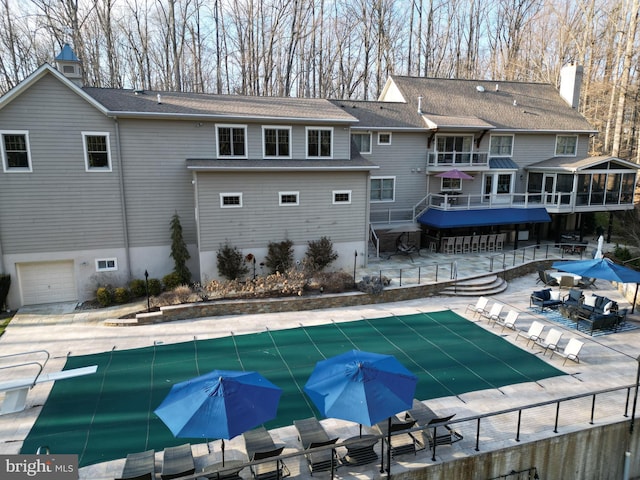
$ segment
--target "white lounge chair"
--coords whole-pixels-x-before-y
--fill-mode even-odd
[[[482,296],[478,298],[478,299],[475,305],[473,304],[468,304],[466,308],[465,313],[470,310],[474,312],[474,319],[478,315],[486,312],[486,308],[488,304],[489,300],[487,297]]]
[[[498,320],[498,324],[502,325],[502,332],[506,327],[512,330],[516,330],[515,324],[520,313],[514,310],[510,310],[507,314],[505,318]]]
[[[555,351],[558,347],[558,344],[563,334],[560,330],[553,328],[552,327],[544,339],[538,339],[535,343],[544,348],[543,356],[545,355],[547,350]]]
[[[498,322],[504,306],[501,303],[495,302],[492,306],[489,312],[481,313],[481,316],[487,319],[490,324]]]
[[[516,336],[516,342],[520,336],[527,338],[527,346],[530,341],[537,341],[540,337],[544,328],[543,324],[537,321],[533,321],[527,332],[519,331]]]
[[[584,344],[584,343],[580,341],[575,338],[571,338],[565,347],[562,351],[558,350],[552,351],[551,358],[553,357],[554,353],[559,355],[565,358],[563,365],[565,364],[567,359],[572,360],[579,364],[579,353]]]

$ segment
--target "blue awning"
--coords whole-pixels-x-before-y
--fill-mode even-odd
[[[535,223],[546,223],[552,221],[545,208],[500,208],[498,209],[456,210],[451,210],[429,209],[418,218],[418,222],[425,225],[440,228],[449,228],[512,224]]]

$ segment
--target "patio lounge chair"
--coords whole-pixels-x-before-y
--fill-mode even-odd
[[[597,279],[595,278],[582,277],[578,282],[578,286],[583,289],[588,288],[597,288],[595,284],[595,283]]]
[[[559,342],[563,334],[559,329],[551,328],[544,339],[537,339],[534,343],[545,349],[544,350],[543,355],[545,355],[547,350],[556,350]]]
[[[162,480],[168,480],[192,474],[195,472],[194,460],[190,443],[178,446],[165,448],[163,454],[163,458],[161,476]]]
[[[489,323],[495,323],[500,320],[500,316],[504,307],[502,303],[495,302],[492,306],[489,312],[481,313],[480,315],[488,320]]]
[[[248,457],[251,462],[279,456],[285,448],[283,447],[277,448],[269,432],[263,427],[259,427],[243,434],[246,449]],[[281,459],[276,459],[273,461],[251,465],[251,470],[253,477],[257,480],[265,480],[282,478],[291,474]]]
[[[544,328],[543,324],[537,321],[533,321],[529,328],[526,332],[522,331],[518,331],[517,335],[515,340],[517,341],[520,336],[527,338],[527,346],[530,341],[536,342],[540,337]]]
[[[130,454],[127,455],[122,474],[117,480],[155,480],[155,450],[148,450],[148,451]]]
[[[504,319],[499,319],[495,324],[502,325],[502,332],[506,327],[512,330],[516,330],[515,324],[520,313],[514,310],[510,310]]]
[[[468,311],[473,311],[474,315],[474,319],[478,315],[487,312],[486,308],[488,304],[489,300],[487,297],[482,296],[478,298],[478,299],[475,305],[473,304],[468,304],[465,310],[465,314]]]
[[[391,435],[390,442],[391,456],[394,457],[405,454],[411,453],[416,454],[416,439],[409,432],[403,433],[396,433],[412,428],[416,422],[412,420],[403,422],[395,416],[391,418]],[[374,426],[374,430],[385,437],[383,437],[385,444],[388,440],[389,429],[388,420],[384,420]]]
[[[584,344],[584,343],[580,341],[575,338],[571,338],[565,347],[562,351],[556,350],[552,351],[551,359],[555,353],[565,358],[563,365],[565,364],[567,359],[572,360],[579,364],[579,353]]]
[[[426,428],[422,432],[422,436],[424,440],[424,445],[428,444],[430,449],[434,449],[434,446],[450,445],[463,439],[463,436],[445,424],[456,414],[444,417],[440,417],[433,412],[429,407],[414,398],[412,409],[406,412],[405,418],[415,421],[418,426]]]
[[[301,420],[295,420],[294,425],[298,433],[298,437],[305,451],[327,446],[335,444],[339,438],[330,438],[319,421],[314,417]],[[311,451],[305,454],[311,474],[317,471],[325,471],[337,467],[338,461],[336,453],[334,449],[321,450]]]

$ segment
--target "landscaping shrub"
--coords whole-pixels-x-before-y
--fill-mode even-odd
[[[114,297],[113,289],[109,286],[104,286],[98,288],[96,292],[96,298],[99,303],[102,307],[107,307],[113,304],[113,295]]]
[[[321,271],[338,258],[338,254],[333,249],[333,242],[327,237],[322,236],[319,240],[308,242],[308,246],[305,255],[307,262],[307,266],[314,272]]]
[[[160,295],[162,292],[162,285],[159,279],[151,278],[149,280],[148,278],[149,295],[154,296]]]
[[[182,304],[186,303],[193,303],[202,301],[202,297],[198,293],[193,291],[191,287],[187,285],[181,285],[169,291],[164,292],[153,298],[152,306],[157,307]]]
[[[174,272],[177,276],[179,280],[174,286],[183,285],[188,285],[191,281],[191,273],[186,265],[186,262],[190,257],[186,244],[183,238],[182,229],[179,216],[176,211],[170,222],[171,236],[171,251],[170,255],[174,261]]]
[[[125,287],[119,287],[114,290],[113,295],[113,299],[115,303],[120,304],[126,303],[130,301],[131,295],[129,290]]]
[[[227,243],[221,246],[217,254],[217,266],[219,274],[223,277],[229,280],[234,280],[244,276],[248,273],[249,269],[245,262],[245,259],[240,250]]]
[[[139,279],[135,279],[130,282],[129,287],[132,297],[141,297],[146,296],[146,285],[145,280]]]
[[[322,272],[315,275],[314,277],[318,287],[322,289],[323,292],[328,293],[341,293],[347,291],[353,290],[354,286],[353,276],[351,274],[344,272]]]
[[[183,278],[175,271],[169,274],[168,274],[163,277],[162,282],[166,290],[171,290],[177,287],[183,285],[187,285],[183,282]]]
[[[293,242],[290,240],[285,240],[281,242],[270,242],[268,245],[268,252],[264,263],[271,273],[277,273],[275,272],[283,273],[291,269],[293,265]]]
[[[6,298],[7,298],[11,282],[11,277],[7,274],[2,274],[0,277],[0,309],[4,309],[6,306]]]
[[[359,291],[366,293],[373,294],[378,294],[382,292],[385,286],[389,285],[390,281],[387,277],[371,276],[365,276],[361,281],[357,283],[357,287]]]

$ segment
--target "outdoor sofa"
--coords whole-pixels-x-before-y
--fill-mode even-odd
[[[543,312],[545,308],[554,308],[562,304],[563,302],[560,296],[560,290],[544,289],[543,290],[535,291],[531,294],[530,299],[530,307],[534,306],[539,306]]]

